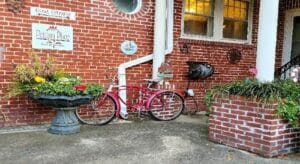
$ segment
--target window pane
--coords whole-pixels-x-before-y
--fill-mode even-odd
[[[224,17],[229,17],[228,14],[228,8],[224,8],[224,12],[223,10],[224,14],[223,13]]]
[[[205,12],[205,8],[203,7],[205,7],[203,2],[198,1],[197,6],[197,14],[204,14]]]
[[[184,32],[185,34],[202,35],[212,36],[212,33],[210,29],[212,29],[212,19],[208,17],[202,16],[193,15],[189,14],[185,14],[184,21]]]
[[[240,13],[241,9],[240,11],[240,8],[235,8],[234,13],[234,18],[238,18],[237,19],[241,18]]]
[[[235,1],[235,7],[236,7],[240,8],[241,4],[241,2],[239,1]]]
[[[247,35],[248,23],[246,22],[235,21],[231,20],[226,20],[225,18],[224,22],[223,37],[225,38],[238,39],[247,40]]]
[[[212,30],[213,32],[213,7],[212,9],[213,0],[185,0],[184,11],[185,11],[184,16],[184,33],[187,34],[200,35],[211,36],[213,35]]]
[[[189,5],[190,2],[189,1],[185,1],[185,6],[184,10],[185,12],[189,12],[189,8],[190,10]]]
[[[228,5],[228,0],[224,0],[224,5]]]
[[[211,3],[207,2],[205,2],[204,5],[205,10],[204,14],[207,15],[212,15]]]
[[[234,7],[228,7],[228,18],[233,18],[234,16]]]

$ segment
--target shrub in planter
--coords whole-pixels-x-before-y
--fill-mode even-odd
[[[8,97],[13,97],[24,94],[42,95],[53,96],[57,96],[62,95],[66,96],[85,95],[99,96],[102,92],[102,85],[90,83],[86,84],[81,84],[81,80],[80,77],[65,73],[63,70],[56,67],[54,59],[50,57],[43,61],[37,54],[30,50],[29,54],[30,64],[19,64],[15,65],[15,74],[12,85],[9,87]]]
[[[267,103],[268,102],[278,102],[277,111],[278,115],[289,121],[290,124],[294,127],[299,127],[300,105],[300,85],[290,80],[276,80],[272,82],[264,83],[259,82],[254,79],[247,79],[245,80],[237,81],[227,84],[220,86],[216,86],[206,93],[204,97],[204,101],[211,111],[212,103],[216,95],[223,96],[231,96],[229,95],[241,96],[258,101]]]

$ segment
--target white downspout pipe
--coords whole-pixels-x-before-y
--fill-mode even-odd
[[[164,60],[164,56],[167,54],[171,53],[173,50],[173,21],[174,23],[173,16],[174,0],[156,0],[155,4],[156,4],[155,10],[156,9],[155,13],[156,13],[157,9],[162,10],[163,10],[164,16],[156,14],[155,14],[155,26],[161,26],[161,24],[156,23],[156,21],[161,21],[163,20],[164,27],[162,27],[164,31],[162,34],[166,37],[163,39],[158,35],[156,35],[157,31],[158,30],[162,30],[155,27],[154,29],[154,50],[153,54],[148,55],[131,61],[120,64],[118,68],[118,82],[120,86],[126,85],[126,69],[146,62],[153,60],[155,51],[161,52],[156,47],[158,43],[155,43],[158,39],[162,41],[163,49],[163,54],[161,55],[163,59],[157,59],[161,62],[165,61]],[[126,106],[122,102],[121,104],[121,110],[120,114],[122,118],[127,119],[128,115]],[[156,62],[156,64],[155,69],[157,66],[157,70],[154,70],[154,65],[153,68],[153,72],[155,71],[157,72],[152,74],[152,78],[156,80],[158,72],[158,67],[162,64],[156,61],[155,61],[152,63]],[[127,90],[120,90],[119,92],[119,96],[125,101],[127,100],[126,91]],[[163,4],[164,8],[156,6],[162,3],[162,2],[167,4],[168,5],[164,5]],[[163,17],[163,19],[159,18],[156,17]],[[166,8],[167,10],[167,16],[166,15]],[[166,36],[165,35],[165,31],[167,33]],[[167,20],[165,18],[167,17]],[[167,32],[166,31],[167,28]]]
[[[156,0],[155,3],[155,13],[154,32],[154,36],[153,57],[153,61],[152,78],[154,79],[158,78],[158,70],[161,65],[164,61],[165,60],[164,53],[166,45],[166,9],[166,1],[164,0]]]

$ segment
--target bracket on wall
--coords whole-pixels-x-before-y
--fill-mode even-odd
[[[8,10],[14,13],[20,13],[23,9],[25,7],[24,2],[24,0],[6,0],[6,4],[8,8]]]
[[[0,47],[0,62],[3,62],[5,58],[4,57],[5,48],[4,47]]]
[[[240,51],[241,50],[235,49],[230,49],[227,53],[227,60],[230,61],[228,62],[232,64],[236,64],[242,59],[242,55]]]
[[[179,48],[180,48],[180,52],[183,53],[189,53],[191,49],[189,45],[187,43],[183,43]]]

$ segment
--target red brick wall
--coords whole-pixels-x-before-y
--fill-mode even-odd
[[[209,140],[240,149],[252,152],[267,157],[271,157],[289,153],[299,151],[300,147],[300,129],[292,128],[288,123],[277,116],[276,111],[276,104],[266,104],[244,99],[241,97],[233,97],[229,98],[217,98],[213,105],[213,111],[209,119]]]
[[[46,108],[33,102],[25,96],[11,99],[4,99],[3,97],[7,91],[6,89],[11,81],[14,73],[12,63],[28,63],[27,53],[31,48],[31,23],[39,23],[52,24],[66,26],[72,26],[74,30],[74,51],[34,50],[42,56],[54,56],[59,66],[63,68],[68,72],[81,76],[85,82],[107,83],[108,82],[105,78],[105,70],[109,67],[116,67],[120,64],[151,53],[153,48],[153,22],[154,13],[152,0],[144,0],[142,8],[139,13],[132,15],[124,14],[116,10],[111,0],[75,0],[69,1],[53,0],[49,1],[39,0],[25,0],[25,7],[21,13],[14,14],[8,10],[4,0],[0,2],[0,47],[5,47],[5,60],[0,63],[0,107],[2,111],[7,117],[6,122],[0,114],[0,127],[4,126],[30,124],[36,124],[48,122],[53,118],[53,112],[50,108]],[[75,21],[34,16],[30,16],[30,6],[77,12]],[[128,79],[135,79],[139,80],[151,77],[150,62],[137,67],[128,71]],[[132,56],[125,56],[120,51],[120,44],[125,40],[134,40],[139,46],[138,52]]]
[[[111,0],[80,0],[64,1],[54,0],[50,1],[38,0],[29,0],[25,2],[25,7],[21,13],[14,14],[8,11],[7,7],[4,1],[0,2],[0,47],[5,47],[5,60],[0,63],[0,106],[2,111],[7,117],[6,121],[0,116],[0,126],[7,126],[29,124],[38,124],[50,121],[54,114],[52,110],[32,102],[26,97],[20,97],[7,100],[3,98],[7,87],[11,80],[14,73],[12,67],[12,63],[28,63],[26,52],[31,49],[31,23],[38,23],[53,24],[67,26],[72,26],[74,29],[74,51],[40,50],[35,51],[43,56],[54,56],[60,66],[66,69],[66,71],[79,75],[87,82],[108,83],[104,76],[106,67],[116,67],[120,64],[152,53],[153,49],[154,0],[144,0],[141,12],[131,15],[122,13],[116,10],[113,5]],[[177,86],[175,87],[182,92],[186,88],[187,82],[186,74],[188,67],[186,61],[205,61],[212,64],[215,68],[215,74],[211,77],[205,80],[199,80],[191,83],[191,87],[195,92],[197,100],[202,111],[206,109],[202,103],[202,98],[206,90],[215,85],[243,78],[248,75],[247,71],[250,65],[255,65],[256,55],[257,26],[258,20],[259,4],[258,0],[254,1],[252,40],[252,44],[239,44],[205,41],[199,41],[180,38],[181,26],[182,0],[175,0],[175,7],[174,16],[175,20],[174,31],[174,50],[167,58],[172,62],[174,70],[174,78],[169,81]],[[30,16],[29,12],[30,6],[77,12],[75,21],[41,17],[34,16]],[[128,83],[141,83],[146,78],[151,78],[151,62],[127,69],[127,77]],[[138,45],[138,52],[132,56],[125,56],[119,51],[120,43],[124,40],[134,40]],[[233,48],[239,49],[242,53],[242,58],[240,62],[236,64],[230,64],[227,60],[227,51]],[[181,53],[180,48],[185,42],[192,50],[188,53]]]
[[[207,62],[211,64],[215,67],[215,74],[211,77],[207,79],[203,80],[198,80],[191,83],[192,90],[193,88],[200,107],[202,111],[206,109],[202,102],[202,98],[206,90],[210,89],[212,86],[223,83],[229,82],[234,80],[241,79],[248,75],[247,71],[251,65],[255,66],[256,58],[256,50],[257,34],[258,24],[259,2],[256,0],[253,3],[253,11],[252,40],[252,44],[240,44],[219,42],[205,41],[186,39],[181,38],[182,1],[183,0],[175,0],[175,12],[174,16],[175,20],[174,39],[174,50],[172,54],[168,57],[175,66],[176,70],[176,74],[173,81],[180,90],[184,90],[187,84],[186,74],[188,67],[186,63],[188,61],[203,61]],[[230,64],[227,59],[227,52],[233,48],[240,50],[242,54],[242,58],[240,62],[236,64]],[[181,53],[180,49],[185,42],[190,48],[190,53]]]

